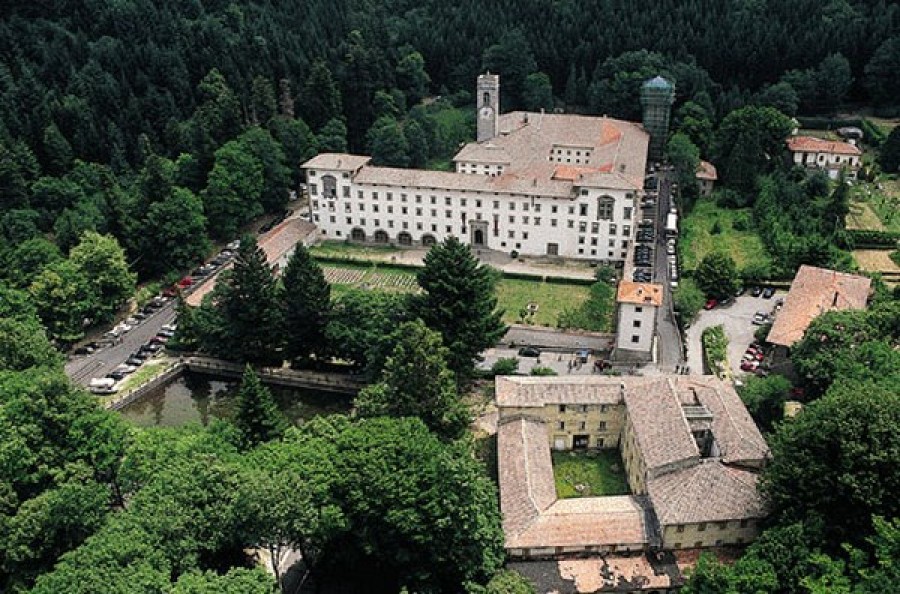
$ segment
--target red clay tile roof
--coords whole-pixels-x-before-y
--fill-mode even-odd
[[[825,312],[834,310],[865,309],[871,283],[868,278],[811,266],[803,265],[798,271],[792,283],[783,307],[779,312],[766,340],[773,344],[789,347],[801,339],[812,320]]]
[[[705,181],[717,181],[718,177],[716,167],[710,162],[701,160],[698,165],[696,174],[696,178]]]
[[[788,149],[792,152],[808,152],[849,155],[861,155],[861,151],[858,147],[846,142],[825,140],[818,138],[807,136],[794,136],[787,139]]]

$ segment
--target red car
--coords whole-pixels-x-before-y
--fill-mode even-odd
[[[719,302],[715,299],[709,299],[704,306],[705,311],[706,310],[710,310],[714,308],[715,308],[718,303]]]
[[[190,286],[195,282],[189,277],[183,277],[177,284],[177,286],[181,288],[185,288]]]
[[[751,372],[756,370],[759,366],[759,362],[751,360],[752,361],[742,361],[740,368],[742,371]]]

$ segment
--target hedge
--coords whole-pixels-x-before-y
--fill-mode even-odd
[[[896,247],[900,241],[900,232],[875,230],[851,229],[853,230],[846,230],[841,242],[847,247],[851,249],[861,247]]]

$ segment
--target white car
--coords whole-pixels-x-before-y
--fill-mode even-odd
[[[120,364],[122,365],[117,366],[114,371],[119,372],[125,374],[130,374],[137,370],[135,366],[124,364]]]

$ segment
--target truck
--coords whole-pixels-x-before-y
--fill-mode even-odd
[[[677,214],[671,212],[667,214],[665,229],[666,237],[671,238],[676,237],[678,233],[677,226]]]

